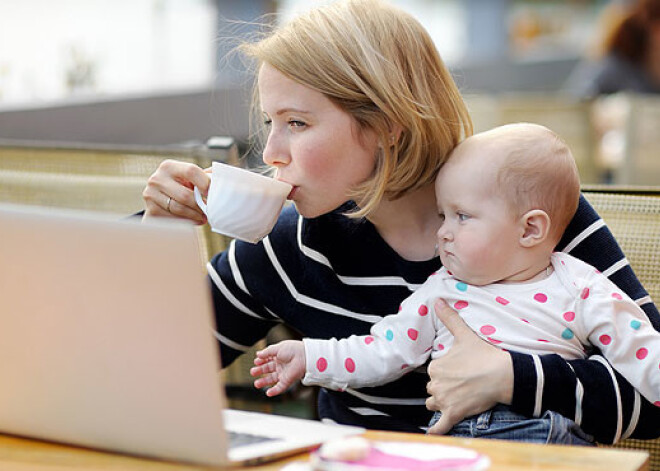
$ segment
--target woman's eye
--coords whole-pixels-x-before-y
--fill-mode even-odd
[[[306,123],[303,122],[298,120],[289,120],[288,123],[290,126],[295,127],[302,127],[306,126]]]

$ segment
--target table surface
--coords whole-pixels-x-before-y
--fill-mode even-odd
[[[488,455],[491,461],[490,471],[544,470],[599,470],[610,469],[619,471],[648,470],[648,456],[647,452],[607,448],[531,444],[496,440],[468,439],[450,437],[374,431],[367,431],[364,436],[373,440],[385,440],[440,443],[467,447]],[[164,471],[203,470],[208,468],[149,460],[9,436],[0,435],[0,470],[25,471],[73,471],[77,470],[112,471],[122,470],[133,471]],[[281,469],[285,464],[294,461],[307,461],[308,455],[304,453],[282,460],[258,466],[231,469],[248,469],[252,471],[272,471]]]

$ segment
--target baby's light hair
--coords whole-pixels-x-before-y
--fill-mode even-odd
[[[455,146],[465,137],[472,134],[472,125],[467,108],[451,76],[427,31],[411,15],[377,0],[347,0],[316,8],[275,29],[260,41],[243,44],[240,49],[259,65],[266,63],[290,78],[323,94],[355,119],[359,133],[368,130],[376,132],[380,144],[375,171],[370,178],[354,190],[352,197],[360,207],[353,217],[367,216],[383,198],[395,199],[432,182],[437,172]],[[255,97],[255,108],[259,107]]]
[[[495,192],[505,198],[517,215],[521,215],[533,209],[540,209],[546,212],[551,220],[550,240],[558,242],[575,213],[579,202],[580,184],[578,169],[570,149],[556,133],[541,125],[528,123],[517,123],[498,127],[486,132],[473,136],[476,145],[481,145],[490,141],[500,151],[504,153],[504,160],[498,171]]]

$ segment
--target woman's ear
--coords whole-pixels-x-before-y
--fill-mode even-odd
[[[396,123],[393,123],[388,126],[388,135],[387,144],[391,147],[395,145],[400,139],[403,128],[402,126]],[[379,147],[383,147],[380,145],[379,143]]]
[[[551,221],[549,215],[543,210],[536,209],[534,210],[530,210],[521,217],[521,223],[523,230],[520,240],[521,245],[528,248],[536,246],[545,241],[549,236],[551,225]]]

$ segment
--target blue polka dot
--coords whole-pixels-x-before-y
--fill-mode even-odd
[[[631,328],[638,330],[641,326],[641,322],[638,320],[632,320],[630,324]]]
[[[386,332],[386,338],[388,341],[392,341],[394,336],[394,334],[392,330],[388,329]]]
[[[466,291],[468,287],[466,283],[462,282],[457,282],[455,287],[456,287],[457,290],[465,292]]]
[[[574,336],[574,334],[572,330],[568,328],[566,328],[562,333],[562,337],[565,339],[572,339]]]

